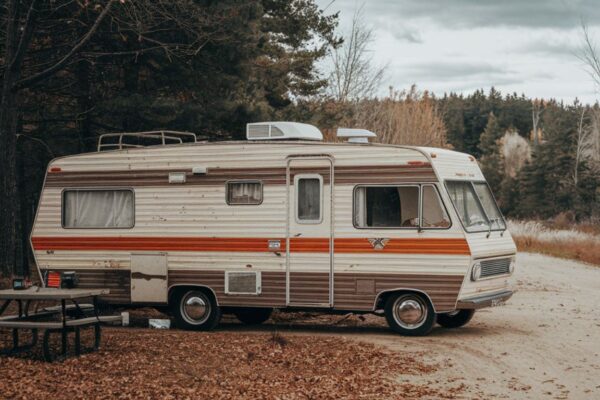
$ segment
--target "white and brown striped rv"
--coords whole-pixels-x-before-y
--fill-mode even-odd
[[[515,264],[515,246],[501,214],[474,157],[445,149],[370,144],[366,138],[374,134],[363,130],[339,130],[339,136],[349,137],[349,143],[324,143],[317,127],[285,121],[248,124],[246,141],[210,143],[197,141],[193,133],[161,132],[104,135],[100,138],[98,152],[58,158],[49,164],[31,240],[41,277],[48,271],[76,271],[80,287],[109,287],[112,293],[104,299],[115,304],[169,306],[181,328],[210,329],[216,326],[222,313],[233,313],[244,323],[259,323],[268,319],[272,309],[303,309],[384,314],[391,328],[405,335],[426,335],[436,322],[445,327],[458,327],[468,322],[477,308],[496,305],[511,297],[511,277]],[[145,146],[150,139],[159,139],[160,145]]]

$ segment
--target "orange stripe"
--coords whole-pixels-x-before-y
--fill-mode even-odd
[[[158,251],[198,251],[231,252],[271,252],[268,246],[269,240],[279,240],[281,245],[279,251],[286,251],[286,239],[276,238],[233,238],[183,237],[33,237],[32,242],[35,250],[85,250]],[[469,247],[465,239],[432,238],[428,239],[390,239],[382,250],[375,250],[367,238],[336,238],[335,243],[335,253],[381,253],[404,254],[443,254],[470,255]],[[291,238],[290,243],[290,252],[311,252],[324,253],[329,252],[329,238]]]

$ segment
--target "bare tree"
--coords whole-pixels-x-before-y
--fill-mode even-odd
[[[387,66],[379,67],[374,66],[371,58],[369,47],[373,40],[373,30],[367,27],[362,20],[362,6],[354,14],[349,35],[345,37],[342,45],[331,52],[332,71],[329,80],[329,93],[338,101],[354,100],[371,97],[375,92],[381,83]]]
[[[531,149],[528,141],[524,138],[514,129],[509,129],[500,140],[502,156],[504,164],[505,175],[515,178],[520,170],[527,162],[531,160]]]
[[[538,145],[541,139],[541,132],[539,124],[540,117],[544,109],[543,107],[544,105],[543,100],[537,99],[532,99],[532,123],[533,127],[532,134],[532,140],[534,145]]]
[[[365,99],[348,104],[342,104],[348,111],[339,122],[339,126],[363,128],[371,130],[377,134],[375,141],[382,143],[404,145],[414,145],[440,147],[447,147],[446,130],[442,114],[435,99],[426,92],[420,93],[414,85],[409,91],[396,91],[390,88],[390,94],[383,98]],[[326,130],[326,141],[338,141],[333,130]]]
[[[586,109],[584,106],[581,106],[580,116],[577,128],[576,149],[575,160],[573,168],[573,183],[576,188],[579,181],[579,171],[582,161],[587,157],[588,137],[589,130],[584,125],[584,121]]]
[[[596,43],[594,38],[591,34],[587,25],[583,21],[581,25],[582,41],[582,46],[580,50],[577,54],[577,57],[583,62],[586,67],[587,71],[594,81],[597,87],[600,88],[600,58],[598,52]]]

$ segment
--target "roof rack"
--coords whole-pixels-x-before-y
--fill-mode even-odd
[[[116,133],[108,133],[100,135],[98,140],[97,151],[110,150],[121,150],[125,148],[138,148],[153,145],[162,145],[179,144],[184,143],[184,138],[186,142],[197,143],[197,135],[191,132],[160,130],[158,131],[130,132]]]

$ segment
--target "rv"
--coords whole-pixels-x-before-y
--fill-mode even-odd
[[[406,335],[426,335],[435,324],[454,329],[469,322],[476,309],[499,305],[511,296],[516,247],[474,156],[445,149],[376,144],[367,142],[374,134],[366,130],[340,129],[337,134],[346,142],[324,142],[321,132],[314,126],[290,122],[248,123],[246,141],[198,142],[194,134],[166,131],[101,135],[97,152],[57,158],[49,164],[31,237],[31,242],[41,280],[49,272],[75,271],[79,288],[110,288],[104,301],[119,305],[168,307],[180,328],[206,330],[216,327],[223,313],[231,313],[247,324],[266,322],[273,309],[383,314],[394,331]]]

